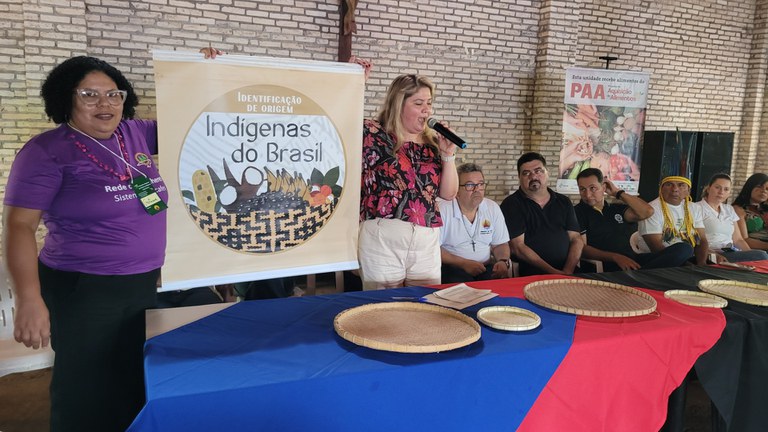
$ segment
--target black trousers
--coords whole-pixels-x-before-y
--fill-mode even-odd
[[[694,256],[694,250],[691,245],[685,242],[681,242],[669,246],[659,252],[636,254],[631,257],[644,269],[664,268],[681,266]],[[622,271],[614,262],[604,262],[604,271]]]
[[[493,264],[487,264],[484,272],[474,276],[468,273],[459,267],[445,264],[441,265],[441,283],[460,283],[464,282],[488,280],[493,279]]]
[[[51,431],[123,431],[129,426],[144,404],[145,392],[143,369],[143,347],[145,339],[145,324],[144,311],[156,305],[156,283],[160,269],[141,274],[105,276],[55,270],[39,262],[39,272],[43,298],[49,310],[51,323],[51,341],[55,356],[50,390],[51,406]]]
[[[239,283],[235,284],[235,288],[239,295],[243,296],[245,300],[256,300],[282,298],[292,296],[295,285],[294,277],[283,277],[271,279]]]

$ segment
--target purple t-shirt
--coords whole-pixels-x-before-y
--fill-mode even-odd
[[[48,230],[39,259],[46,265],[54,269],[104,275],[120,275],[142,273],[161,267],[163,263],[166,243],[166,210],[152,216],[145,210],[130,186],[130,179],[120,180],[119,175],[127,175],[125,162],[98,145],[90,138],[66,125],[61,126],[33,137],[19,152],[13,163],[6,190],[4,204],[17,207],[42,210],[44,223]],[[157,129],[155,121],[135,120],[122,120],[116,132],[123,137],[130,164],[150,178],[163,201],[168,202],[167,190],[150,155],[157,153]],[[114,134],[112,138],[98,141],[117,155],[121,154],[117,138]],[[131,167],[133,178],[141,175]]]

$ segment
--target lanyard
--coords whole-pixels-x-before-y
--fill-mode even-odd
[[[122,154],[118,154],[113,151],[94,138],[80,130],[70,123],[67,125],[74,130],[87,137],[114,156],[122,161],[126,166],[126,171],[129,176],[118,174],[113,168],[106,165],[99,160],[96,156],[89,152],[87,146],[76,140],[75,143],[88,157],[90,159],[104,170],[111,173],[122,181],[133,180],[133,174],[131,173],[131,169],[135,170],[141,176],[146,177],[146,175],[128,162],[128,156],[126,147],[124,141],[119,133],[113,131],[113,136],[117,142],[120,150]]]

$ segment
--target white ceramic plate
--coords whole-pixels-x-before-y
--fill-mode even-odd
[[[671,290],[665,292],[664,297],[688,305],[702,307],[723,308],[728,304],[726,299],[711,294],[687,290]]]
[[[479,321],[488,326],[496,329],[508,331],[524,331],[536,328],[541,324],[541,318],[534,312],[521,308],[510,306],[492,306],[483,308],[478,311],[477,317]]]

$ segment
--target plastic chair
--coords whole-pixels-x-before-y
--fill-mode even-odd
[[[635,253],[640,254],[645,253],[649,253],[651,252],[649,248],[645,242],[640,234],[636,230],[630,238],[630,245]]]
[[[35,350],[15,341],[13,335],[14,300],[12,290],[6,273],[3,268],[0,272],[0,377],[11,373],[35,370],[50,367],[53,363],[54,353],[50,346]]]
[[[595,269],[594,273],[602,273],[604,270],[603,262],[599,260],[588,259],[586,258],[582,258],[579,263],[579,267],[582,267],[582,263],[585,263],[590,265],[594,267]]]

